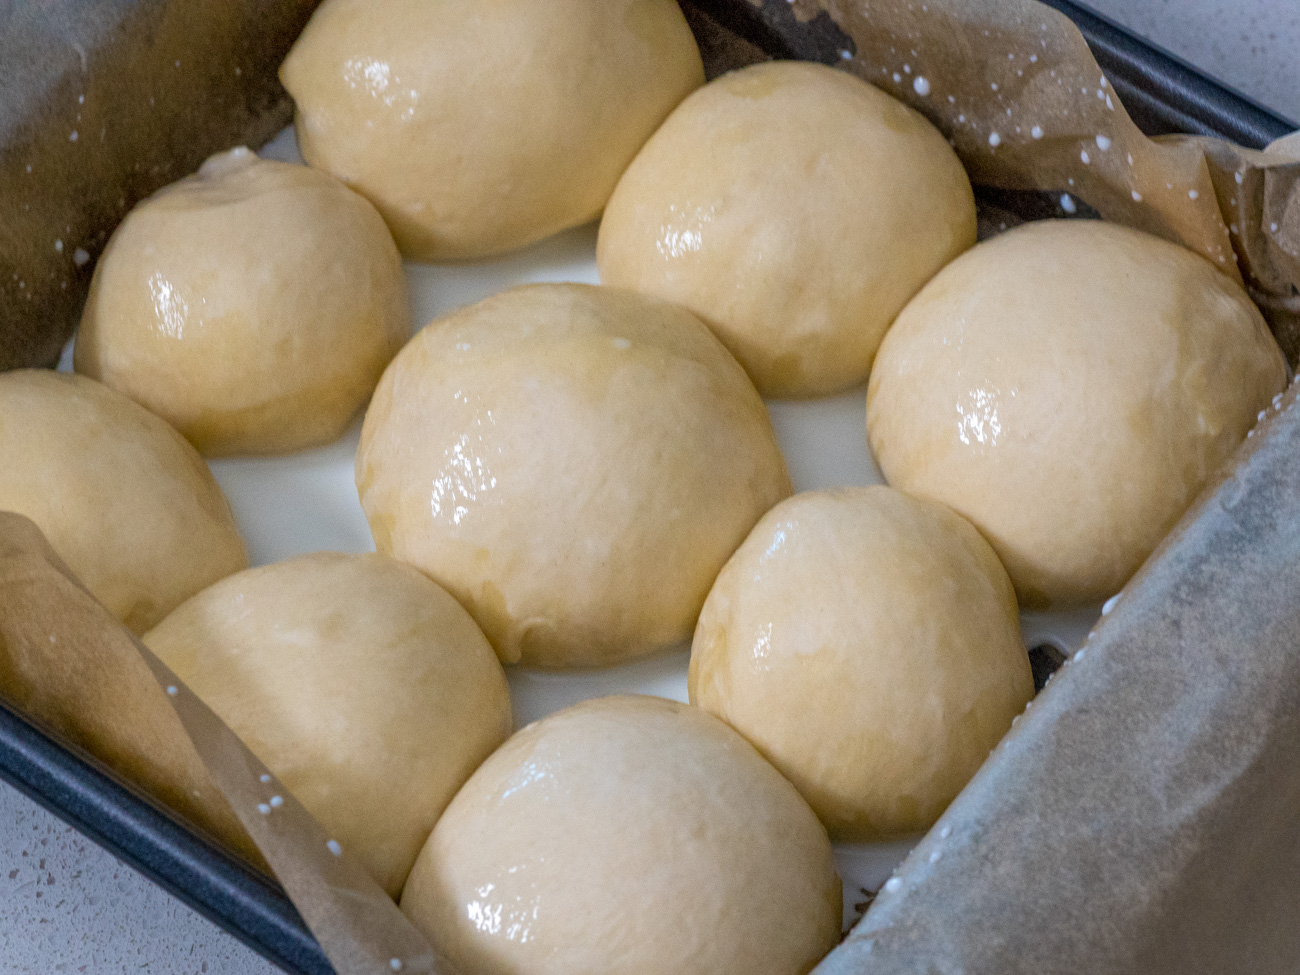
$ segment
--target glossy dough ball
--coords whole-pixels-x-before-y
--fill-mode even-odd
[[[705,319],[767,396],[810,396],[833,392],[865,380],[882,337],[899,310],[940,268],[975,242],[976,220],[972,190],[960,162],[941,134],[923,116],[854,76],[809,62],[770,62],[723,75],[690,97],[674,112],[627,169],[604,214],[597,243],[601,280],[682,303]]]
[[[236,574],[190,599],[145,637],[146,644],[233,730],[337,841],[358,857],[379,884],[396,898],[416,857],[442,811],[473,771],[511,732],[511,707],[504,672],[479,628],[449,594],[415,570],[382,556],[319,553]]]
[[[129,399],[87,378],[38,370],[0,373],[0,508],[30,517],[87,589],[114,615],[137,633],[144,632],[193,593],[247,565],[247,556],[225,497],[200,456],[172,427]]]
[[[440,0],[327,0],[317,10],[281,68],[281,79],[296,103],[298,141],[306,161],[333,173],[376,203],[406,256],[425,261],[484,256],[518,247],[598,217],[623,169],[671,110],[704,80],[700,54],[675,0]]]
[[[991,543],[1011,576],[1022,604],[1033,609],[1099,602],[1120,589],[1242,441],[1259,411],[1285,386],[1287,367],[1262,317],[1240,286],[1191,251],[1134,230],[1095,221],[1051,221],[1028,224],[980,245],[944,270],[901,314],[883,344],[869,386],[867,424],[871,445],[890,485],[943,502],[970,519]]]
[[[197,174],[163,189],[138,205],[115,231],[96,268],[75,348],[76,371],[104,381],[170,422],[207,455],[283,452],[336,440],[364,404],[383,369],[410,334],[410,313],[400,257],[382,220],[369,203],[332,178],[302,166],[262,160],[243,148],[211,158]]]
[[[355,468],[360,497],[378,548],[420,568],[451,591],[482,626],[503,661],[552,667],[604,665],[689,639],[698,611],[718,570],[764,511],[790,493],[790,483],[764,405],[739,366],[697,318],[676,306],[620,290],[578,285],[538,285],[510,290],[436,321],[414,338],[387,369],[366,416]]]
[[[628,696],[591,700],[527,726],[488,759],[452,802],[423,849],[403,893],[401,908],[463,972],[478,975],[803,975],[838,942],[842,895],[825,832],[798,793],[734,731],[698,709],[656,698]]]
[[[994,552],[971,525],[942,506],[881,487],[802,493],[770,510],[725,567],[706,601],[694,638],[689,681],[691,700],[736,728],[795,785],[837,840],[866,841],[926,831],[971,777],[1034,694],[1032,673],[1020,636],[1014,591]]]

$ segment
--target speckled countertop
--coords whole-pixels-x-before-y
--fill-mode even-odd
[[[147,972],[156,975],[271,975],[278,970],[8,786],[0,784],[0,972],[36,975],[64,972],[104,975]],[[1090,5],[1291,119],[1300,120],[1300,7],[1292,0],[1091,0]]]

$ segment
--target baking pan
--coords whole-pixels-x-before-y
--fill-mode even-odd
[[[0,776],[279,966],[291,972],[327,974],[333,970],[291,904],[275,884],[129,786],[102,765],[0,704]],[[1295,125],[1214,81],[1174,57],[1069,0],[1045,0],[1076,22],[1135,122],[1148,134],[1179,132],[1219,136],[1256,149],[1293,130]],[[798,24],[784,0],[769,0],[760,7],[743,0],[694,0],[690,4],[770,54],[831,62],[839,58],[843,36],[827,20]]]

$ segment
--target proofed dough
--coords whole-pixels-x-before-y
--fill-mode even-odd
[[[692,702],[718,715],[752,742],[803,794],[836,840],[865,841],[927,830],[978,768],[1034,694],[1031,668],[1020,636],[1014,591],[994,552],[970,524],[941,505],[881,486],[802,493],[776,506],[760,522],[719,575],[701,614],[692,649],[689,686]]]
[[[225,497],[200,456],[177,432],[146,409],[99,383],[83,377],[38,370],[0,373],[0,507],[29,517],[89,591],[132,630],[141,634],[196,591],[247,565],[247,556]]]
[[[1257,415],[1287,383],[1284,360],[1260,313],[1240,286],[1191,251],[1138,231],[1098,221],[1044,221],[1023,226],[983,243],[945,269],[905,308],[883,343],[869,386],[867,424],[871,445],[890,485],[944,502],[975,523],[1001,557],[1025,606],[1036,609],[1098,602],[1119,590],[1242,441]]]
[[[483,764],[449,806],[415,865],[402,896],[401,908],[466,975],[804,975],[839,939],[842,895],[826,834],[798,793],[733,730],[696,708],[656,698],[625,696],[588,701],[524,728]]]
[[[975,242],[976,222],[972,190],[960,162],[941,134],[920,114],[852,75],[810,62],[770,62],[723,75],[686,99],[651,139],[622,177],[601,221],[597,257],[602,280],[680,302],[703,317],[742,364],[765,396],[810,396],[833,392],[865,380],[881,338],[898,311],[940,268]]]
[[[295,165],[260,159],[244,148],[210,158],[197,174],[161,190],[135,207],[114,233],[98,263],[75,346],[76,371],[104,381],[170,422],[204,454],[275,453],[323,443],[337,438],[365,402],[384,367],[410,334],[410,314],[399,254],[382,220],[369,203],[329,176]]]
[[[316,11],[281,68],[281,79],[296,103],[299,147],[308,162],[333,173],[376,203],[406,256],[425,261],[484,256],[518,247],[597,217],[628,162],[673,108],[705,79],[696,43],[675,0],[439,0],[326,0]]]
[[[187,601],[144,637],[146,643],[244,742],[344,849],[355,856],[394,898],[439,815],[475,768],[511,731],[511,708],[504,672],[479,628],[448,593],[413,569],[380,555],[318,553],[235,574]]]
[[[616,289],[566,284],[515,288],[439,319],[420,332],[393,361],[375,393],[363,427],[355,472],[360,496],[378,549],[416,566],[449,589],[478,620],[504,662],[556,667],[608,664],[688,639],[715,574],[765,510],[790,493],[789,478],[763,403],[740,367],[697,318],[675,305]]]

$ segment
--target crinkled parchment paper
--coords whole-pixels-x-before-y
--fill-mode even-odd
[[[1206,495],[1133,582],[1075,661],[1067,665],[819,972],[936,975],[1178,975],[1300,972],[1300,494],[1300,420],[1292,391],[1248,442],[1232,474]],[[786,49],[854,72],[922,110],[950,138],[982,192],[985,231],[1025,217],[1100,216],[1180,241],[1247,284],[1293,364],[1300,352],[1300,146],[1289,139],[1262,153],[1203,138],[1148,139],[1137,130],[1069,21],[1032,0],[764,0],[764,18],[788,22]],[[138,0],[88,8],[22,1],[0,13],[5,48],[16,21],[32,44],[63,58],[29,85],[0,61],[0,195],[11,218],[0,226],[0,365],[49,362],[75,320],[93,256],[125,209],[139,197],[196,166],[206,152],[272,132],[285,116],[274,63],[313,2],[290,3],[267,31],[263,4],[235,4],[211,15],[217,53],[195,77],[252,72],[248,88],[217,83],[176,94],[161,69],[203,51],[176,31],[204,5],[177,0]],[[216,718],[75,583],[28,522],[0,515],[0,690],[35,718],[74,741],[277,875],[340,972],[448,970],[362,870],[330,852],[325,834]],[[747,0],[694,0],[686,6],[712,74],[761,58],[763,51],[730,32]],[[109,9],[150,12],[111,31],[98,24]],[[81,153],[85,133],[114,147],[91,162]]]
[[[336,843],[237,737],[150,651],[86,592],[31,521],[17,514],[0,511],[0,693],[37,722],[69,739],[178,812],[275,874],[340,975],[390,975],[394,972],[451,975],[452,968],[435,957],[427,942],[366,872]]]

